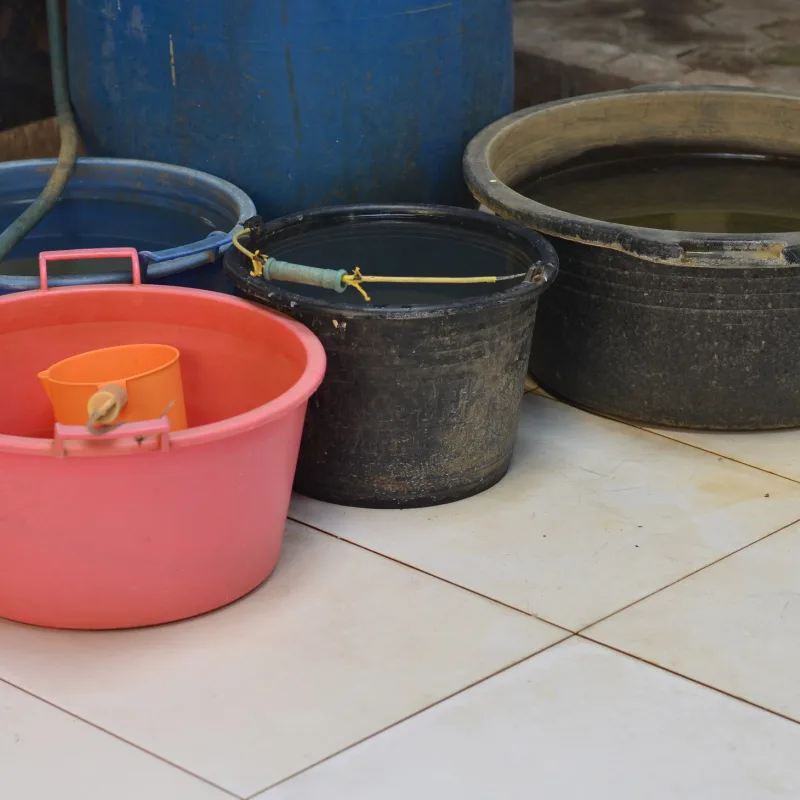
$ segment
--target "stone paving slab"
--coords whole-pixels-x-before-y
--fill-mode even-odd
[[[518,108],[569,96],[656,83],[666,83],[756,86],[800,94],[800,0],[517,0],[515,6],[515,37]]]

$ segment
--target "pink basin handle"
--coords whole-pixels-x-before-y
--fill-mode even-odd
[[[141,285],[141,271],[138,252],[133,248],[122,248],[98,248],[57,251],[44,251],[39,254],[39,264],[40,286],[41,291],[47,290],[48,286],[47,265],[48,261],[63,261],[83,259],[118,258],[130,258],[132,265],[133,285]]]
[[[169,439],[170,426],[168,418],[162,417],[158,419],[122,424],[108,432],[99,434],[91,431],[86,426],[70,426],[56,423],[54,427],[53,452],[55,456],[61,458],[67,455],[67,442],[90,441],[97,443],[109,443],[122,438],[136,440],[140,445],[146,437],[157,436],[159,441],[159,448],[161,452],[167,452],[170,446]],[[87,451],[94,445],[89,445],[85,447]],[[140,448],[145,451],[150,448]]]

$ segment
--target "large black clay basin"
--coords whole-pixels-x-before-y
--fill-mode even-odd
[[[800,97],[732,88],[667,88],[640,89],[575,98],[518,112],[487,128],[471,142],[465,156],[465,176],[474,196],[493,211],[547,235],[558,251],[561,272],[555,287],[542,298],[533,341],[531,369],[542,385],[556,395],[597,412],[647,423],[702,429],[752,430],[792,427],[800,422]]]

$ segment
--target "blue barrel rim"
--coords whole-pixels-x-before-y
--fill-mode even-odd
[[[229,249],[234,235],[242,229],[241,223],[256,215],[256,209],[252,199],[241,189],[230,182],[206,172],[163,162],[134,159],[99,157],[80,157],[76,163],[75,170],[86,167],[117,169],[123,167],[153,172],[168,172],[230,199],[232,215],[236,214],[237,222],[229,232],[215,231],[202,240],[162,251],[140,251],[143,273],[147,279],[162,279],[214,261]],[[131,283],[131,278],[122,272],[81,276],[53,276],[49,282],[49,287]],[[57,158],[0,161],[0,186],[5,175],[18,170],[36,171],[55,167]],[[10,275],[0,273],[0,292],[39,289],[39,279],[35,276]],[[68,199],[69,182],[64,194]]]

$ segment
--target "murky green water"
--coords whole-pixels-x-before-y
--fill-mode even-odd
[[[657,155],[631,152],[609,151],[530,178],[514,188],[526,196],[546,205],[588,218],[628,225],[669,230],[737,234],[800,231],[800,160],[743,155],[674,152]]]

